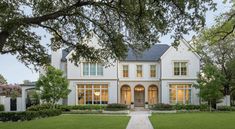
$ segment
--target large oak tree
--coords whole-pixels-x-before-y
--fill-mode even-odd
[[[73,47],[75,52],[72,59],[75,63],[82,57],[88,60],[97,61],[104,61],[111,58],[114,59],[123,59],[126,55],[127,47],[132,47],[137,52],[149,47],[153,43],[157,43],[160,36],[171,33],[173,38],[177,41],[184,34],[185,34],[192,30],[196,31],[203,27],[205,22],[204,16],[207,10],[214,9],[216,4],[211,0],[0,0],[0,54],[8,54],[17,55],[18,59],[27,65],[31,64],[38,65],[43,65],[48,63],[48,54],[45,46],[39,43],[41,37],[32,30],[35,28],[42,28],[51,33],[52,37],[51,42],[47,44],[55,50],[64,47]],[[89,37],[90,32],[94,32],[99,38],[102,49],[97,49],[90,47],[86,44],[80,42],[87,36]],[[25,12],[24,8],[28,8],[29,12]]]

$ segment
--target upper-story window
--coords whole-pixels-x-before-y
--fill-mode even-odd
[[[142,65],[138,65],[136,66],[137,68],[137,77],[142,77],[143,75],[142,69]]]
[[[180,75],[187,75],[187,62],[174,62],[174,75],[177,75],[175,76]]]
[[[156,65],[150,65],[150,77],[156,77]]]
[[[83,75],[86,76],[90,75],[93,76],[98,76],[103,75],[103,65],[98,63],[83,63]]]
[[[128,77],[129,72],[128,67],[128,65],[123,65],[123,77]]]

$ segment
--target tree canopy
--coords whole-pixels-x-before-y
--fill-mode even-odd
[[[68,81],[64,76],[63,78],[63,73],[62,71],[51,66],[48,66],[46,70],[46,74],[45,75],[41,75],[39,79],[36,83],[36,89],[40,91],[40,98],[44,101],[46,102],[54,105],[55,104],[60,100],[58,99],[66,98],[70,92],[70,91],[68,88]]]
[[[55,0],[51,1],[47,0],[0,0],[0,6],[1,10],[0,15],[0,54],[8,54],[17,55],[18,59],[27,65],[31,64],[38,65],[43,65],[48,63],[48,55],[46,47],[39,43],[41,37],[32,30],[35,28],[41,28],[48,31],[52,35],[51,42],[46,44],[56,50],[62,47],[73,47],[75,52],[71,59],[75,62],[77,62],[82,58],[94,61],[105,61],[110,58],[115,59],[121,59],[126,56],[127,48],[129,47],[133,48],[137,52],[149,47],[153,43],[157,43],[160,36],[171,33],[173,38],[177,40],[187,33],[192,30],[196,31],[203,27],[205,23],[204,15],[207,10],[215,9],[215,3],[211,0],[137,0],[62,0]],[[92,30],[99,38],[101,47],[103,48],[97,49],[88,46],[84,41],[86,37],[91,37],[90,33]]]
[[[7,80],[0,74],[0,84],[7,84]]]

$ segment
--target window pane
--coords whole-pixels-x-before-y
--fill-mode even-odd
[[[96,64],[90,64],[90,75],[96,75]]]
[[[182,89],[178,89],[177,92],[177,103],[182,104],[184,103],[184,90]]]
[[[173,88],[169,90],[170,94],[170,103],[172,104],[176,104],[176,90],[177,89]]]
[[[94,92],[93,96],[94,94],[94,104],[100,104],[100,98],[101,92],[100,94],[100,89],[95,89]]]
[[[186,89],[185,92],[185,102],[186,104],[190,104],[191,102],[191,89]]]
[[[123,65],[123,77],[128,77],[128,65]]]
[[[86,104],[92,104],[92,89],[86,89]]]
[[[142,77],[142,65],[137,65],[137,77]]]
[[[156,77],[156,65],[150,65],[150,77]]]
[[[180,66],[179,62],[174,62],[174,75],[180,75]]]
[[[181,75],[187,75],[187,62],[181,62]]]
[[[80,104],[84,104],[84,89],[78,89],[78,103]]]
[[[121,91],[121,103],[124,104],[130,105],[131,103],[131,90],[129,86],[122,86]]]
[[[103,75],[103,65],[101,64],[97,64],[97,75]]]
[[[101,103],[104,104],[108,104],[108,89],[102,89],[102,93],[101,91],[102,94],[101,99]]]
[[[149,97],[148,100],[150,105],[156,104],[157,102],[157,87],[155,86],[151,86],[149,87],[148,96]]]
[[[89,75],[89,63],[83,63],[83,75]]]

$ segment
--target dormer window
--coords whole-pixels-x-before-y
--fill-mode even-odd
[[[84,64],[83,62],[83,76],[102,76],[103,74],[103,65],[99,63],[89,63],[85,62]]]

